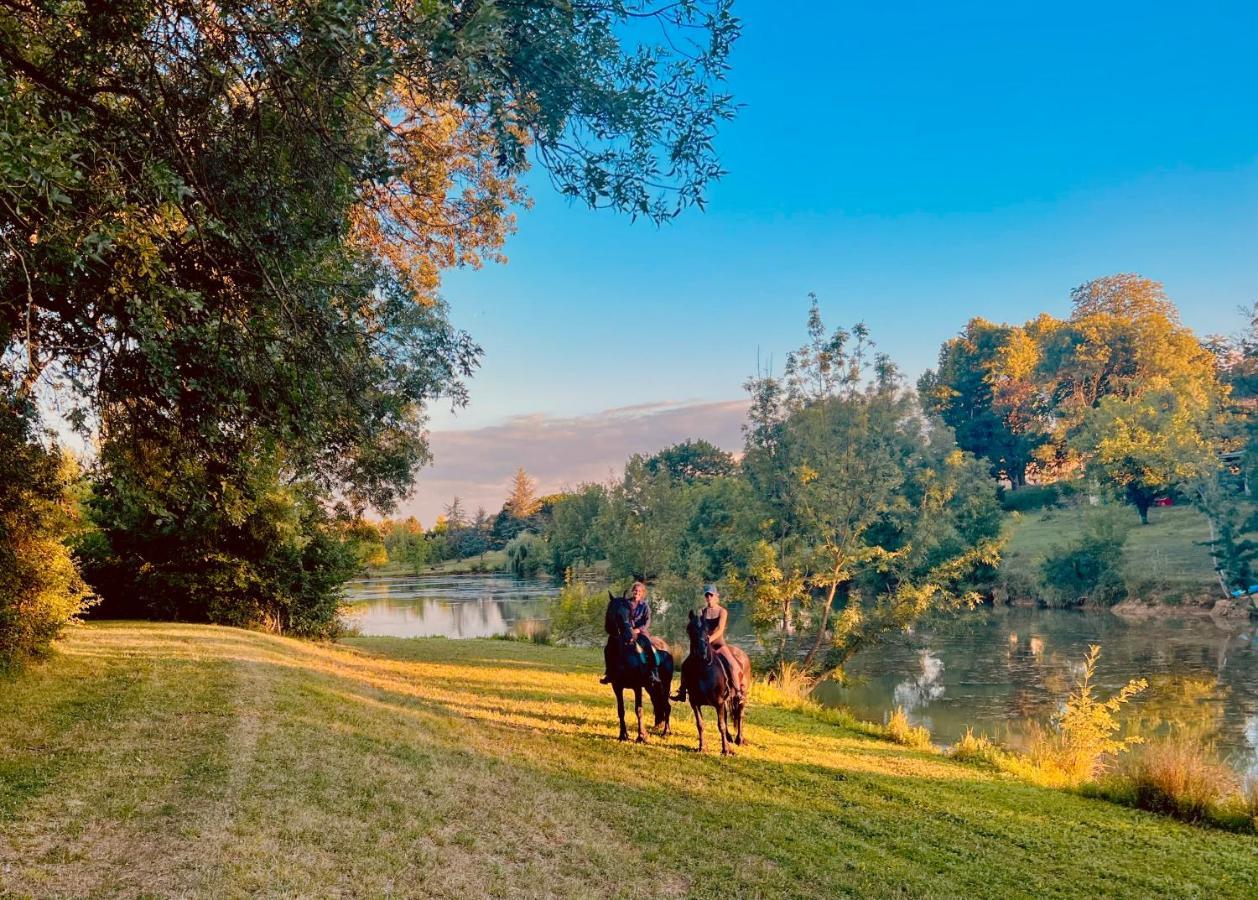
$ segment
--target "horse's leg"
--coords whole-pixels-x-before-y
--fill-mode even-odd
[[[738,702],[735,708],[735,720],[736,732],[735,743],[740,746],[744,745],[743,727],[746,704],[745,695],[744,699]]]
[[[619,741],[628,741],[628,734],[625,719],[625,713],[623,693],[623,687],[617,683],[614,688],[616,694],[618,715],[620,727]]]
[[[696,704],[692,703],[692,708],[696,723],[696,727],[698,734],[698,752],[702,753],[705,749],[704,734],[704,722],[700,706]]]
[[[646,736],[643,724],[643,709],[642,690],[641,686],[634,686],[635,707],[637,722],[637,734],[636,743],[646,743]]]
[[[721,740],[721,752],[722,756],[733,755],[728,736],[728,723],[727,719],[728,709],[728,700],[719,703],[717,710],[717,725]]]

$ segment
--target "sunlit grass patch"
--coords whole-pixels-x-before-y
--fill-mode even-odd
[[[1252,838],[1197,829],[1134,810],[1020,783],[994,771],[892,744],[883,730],[761,684],[753,690],[746,745],[734,759],[695,753],[696,735],[688,706],[674,709],[674,736],[641,746],[618,744],[612,691],[598,684],[599,651],[496,641],[356,639],[334,646],[198,625],[104,624],[77,630],[58,656],[0,692],[0,771],[4,771],[0,866],[17,894],[301,895],[546,896],[818,896],[1088,894],[1244,896],[1256,890]]]

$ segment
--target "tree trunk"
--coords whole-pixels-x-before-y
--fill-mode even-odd
[[[805,658],[802,665],[806,671],[810,668],[824,640],[833,606],[833,601],[840,584],[836,579],[831,585],[826,597],[825,605],[823,609],[822,619],[812,646]],[[850,582],[842,582],[845,586]]]

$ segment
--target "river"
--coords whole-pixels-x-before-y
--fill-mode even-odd
[[[520,579],[500,574],[449,576],[413,576],[366,578],[348,582],[345,593],[349,605],[345,620],[361,634],[371,636],[479,638],[516,634],[526,635],[544,627],[546,600],[557,592],[550,581]]]
[[[1146,677],[1151,685],[1129,708],[1140,728],[1153,731],[1175,725],[1204,735],[1237,769],[1258,771],[1258,635],[1252,627],[1223,629],[1204,619],[1128,621],[1110,613],[996,608],[980,610],[918,628],[858,657],[849,665],[847,685],[823,684],[816,694],[823,703],[848,707],[860,718],[881,722],[896,706],[903,706],[912,721],[929,729],[935,742],[948,744],[960,737],[968,726],[1010,745],[1023,744],[1033,723],[1049,720],[1076,677],[1089,644],[1102,645],[1097,684],[1102,691],[1114,691],[1131,678]],[[477,637],[535,633],[545,628],[546,600],[557,591],[550,581],[517,579],[504,575],[368,578],[347,584],[348,619],[363,635]]]
[[[952,743],[969,727],[1015,747],[1024,744],[1033,723],[1049,720],[1078,675],[1090,643],[1102,646],[1095,684],[1106,696],[1133,678],[1146,677],[1150,687],[1133,701],[1125,715],[1144,731],[1156,732],[1173,726],[1190,729],[1210,741],[1239,771],[1258,770],[1258,635],[1252,627],[1219,627],[1207,619],[1128,621],[1107,612],[995,608],[977,611],[915,630],[851,661],[847,685],[824,684],[817,691],[822,702],[849,707],[858,717],[879,722],[896,706],[903,706],[910,720],[929,729],[936,743]]]

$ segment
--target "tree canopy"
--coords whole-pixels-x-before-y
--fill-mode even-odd
[[[439,397],[458,404],[481,352],[470,336],[451,327],[438,291],[441,270],[496,259],[525,196],[518,180],[532,159],[540,162],[561,194],[659,222],[702,202],[704,187],[721,174],[711,141],[734,105],[720,85],[738,27],[727,0],[674,3],[533,0],[447,4],[369,0],[265,0],[261,3],[122,0],[116,3],[11,3],[0,5],[0,342],[4,391],[54,399],[99,444],[100,524],[114,546],[102,566],[188,565],[186,584],[226,584],[202,552],[172,552],[170,522],[205,531],[174,540],[232,550],[236,593],[286,544],[274,497],[285,494],[300,506],[388,509],[410,489],[415,469],[428,460],[424,410]],[[301,554],[323,525],[285,504],[306,536],[290,549]]]

